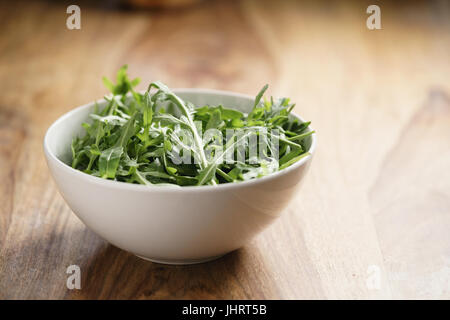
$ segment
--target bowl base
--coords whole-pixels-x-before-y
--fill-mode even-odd
[[[170,265],[188,265],[204,263],[218,259],[225,255],[221,255],[210,257],[199,259],[157,259],[136,255],[136,256],[140,258],[154,263]]]

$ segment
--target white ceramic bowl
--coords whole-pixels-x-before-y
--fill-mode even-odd
[[[73,110],[64,115],[51,125],[44,138],[44,149],[48,165],[61,194],[75,214],[91,229],[112,244],[145,259],[157,262],[171,264],[187,264],[207,261],[221,256],[242,246],[276,219],[281,213],[295,193],[311,162],[311,156],[306,157],[288,168],[268,176],[244,182],[211,186],[201,186],[173,187],[157,186],[151,187],[107,180],[92,176],[71,168],[68,164],[71,158],[70,145],[73,137],[84,132],[80,124],[87,120],[94,107],[93,102]],[[206,104],[219,104],[248,113],[253,103],[253,97],[228,92],[199,89],[180,89],[174,91],[181,97],[199,106]],[[315,133],[308,138],[309,152],[313,154],[316,142]],[[98,103],[100,107],[106,102],[102,101]]]

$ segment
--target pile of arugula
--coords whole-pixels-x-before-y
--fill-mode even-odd
[[[98,177],[120,181],[148,185],[214,185],[224,183],[243,181],[263,176],[290,166],[308,154],[304,139],[314,132],[306,130],[311,122],[301,123],[288,117],[294,106],[287,98],[275,100],[262,99],[267,85],[256,96],[252,111],[248,114],[221,106],[204,106],[198,109],[191,103],[181,99],[166,86],[160,82],[151,83],[144,95],[132,89],[141,81],[137,78],[131,81],[127,75],[127,65],[118,70],[116,85],[106,78],[102,80],[112,94],[105,97],[107,104],[101,111],[96,104],[94,112],[90,116],[91,122],[82,124],[87,133],[81,137],[75,137],[71,145],[72,155],[72,167]],[[256,154],[249,151],[249,141],[257,142]],[[180,156],[185,160],[180,162]]]

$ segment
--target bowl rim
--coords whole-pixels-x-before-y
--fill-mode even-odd
[[[280,176],[291,172],[310,161],[315,151],[317,142],[316,132],[311,135],[311,145],[308,151],[309,154],[292,165],[284,169],[280,170],[259,178],[254,178],[250,180],[223,184],[195,186],[161,185],[149,186],[105,179],[88,174],[73,168],[62,161],[53,153],[49,146],[49,138],[52,130],[57,125],[81,110],[91,107],[93,104],[107,101],[103,98],[82,105],[72,109],[61,116],[50,125],[45,134],[43,144],[44,151],[47,161],[51,161],[69,174],[73,174],[85,181],[101,185],[106,187],[133,191],[148,192],[177,192],[200,191],[204,192],[215,191],[219,191],[229,189],[237,189],[259,184],[273,180]],[[254,97],[246,94],[223,90],[196,88],[176,88],[171,90],[176,94],[191,93],[217,95],[225,95],[243,99],[247,99],[254,100]],[[292,111],[291,115],[305,123],[305,120]],[[314,131],[310,126],[309,131]]]

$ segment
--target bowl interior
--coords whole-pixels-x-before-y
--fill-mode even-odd
[[[49,129],[46,135],[45,142],[49,152],[53,153],[54,156],[66,164],[70,165],[72,156],[71,153],[71,144],[73,137],[83,135],[85,131],[81,124],[85,122],[92,122],[88,115],[94,111],[95,103],[90,103],[73,110],[67,113],[57,120]],[[205,105],[221,105],[227,108],[235,109],[245,113],[250,112],[253,106],[254,98],[249,96],[221,91],[200,89],[178,89],[173,91],[184,100],[189,101],[197,107],[201,107]],[[309,151],[312,143],[312,137],[310,136],[306,139],[305,144]],[[97,102],[99,109],[103,108],[106,104],[105,99]],[[301,118],[296,115],[291,113],[291,118],[296,118],[303,122]]]

